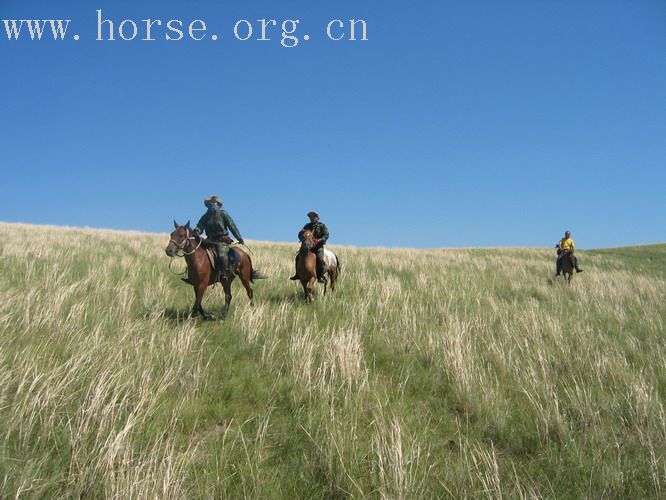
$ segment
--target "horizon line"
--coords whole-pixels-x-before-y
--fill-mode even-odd
[[[375,246],[359,246],[351,244],[339,243],[329,245],[335,247],[344,247],[361,249],[415,250],[425,251],[442,250],[479,250],[502,249],[524,249],[547,250],[552,247],[530,246],[470,246],[414,247],[392,246],[377,245]],[[167,232],[156,232],[134,229],[125,229],[105,228],[86,226],[77,226],[50,224],[41,224],[22,222],[9,222],[0,220],[0,225],[6,225],[27,226],[56,229],[69,230],[81,230],[127,234],[137,234],[161,236],[171,234]],[[591,251],[630,248],[634,247],[657,246],[666,245],[666,242],[640,243],[634,243],[625,245],[605,247],[597,247],[578,250],[585,251]],[[282,245],[297,245],[298,242],[247,239],[251,242]]]

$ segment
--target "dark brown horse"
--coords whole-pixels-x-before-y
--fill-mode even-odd
[[[208,320],[213,319],[212,315],[204,311],[201,304],[203,296],[207,287],[217,282],[219,273],[215,270],[208,255],[202,238],[191,230],[189,220],[185,226],[180,226],[174,221],[175,230],[171,233],[169,243],[165,251],[168,256],[175,258],[181,251],[186,260],[188,277],[182,280],[194,286],[195,300],[192,310],[192,315],[201,314],[204,319]],[[220,320],[225,319],[232,299],[231,284],[236,276],[240,278],[252,306],[253,304],[253,291],[251,285],[255,279],[264,278],[257,271],[253,269],[251,260],[248,254],[235,245],[229,252],[229,259],[230,265],[227,271],[228,280],[221,281],[225,295],[225,304],[222,309]]]
[[[562,274],[565,280],[570,283],[572,278],[575,267],[574,262],[574,255],[572,251],[568,250],[563,250],[560,257],[561,269]]]
[[[314,235],[311,230],[306,230],[302,233],[301,244],[297,258],[297,275],[303,287],[305,299],[309,304],[313,299],[312,292],[314,285],[317,281],[316,266],[316,253],[313,251],[316,245]],[[324,273],[328,275],[331,286],[331,290],[334,292],[340,269],[340,263],[338,258],[331,250],[324,249]],[[324,295],[326,295],[327,283],[324,283]]]

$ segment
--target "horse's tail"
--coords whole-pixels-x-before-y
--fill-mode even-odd
[[[337,271],[336,271],[338,276],[340,275],[341,269],[341,262],[339,256],[336,254],[334,254],[336,258],[337,263],[336,268],[337,266]]]
[[[250,278],[250,282],[254,284],[254,280],[264,279],[268,279],[268,276],[267,276],[253,267],[252,259],[250,255],[247,253],[245,253],[250,264],[251,273]]]
[[[252,269],[252,271],[250,281],[253,282],[258,279],[268,279],[268,276],[255,269]]]

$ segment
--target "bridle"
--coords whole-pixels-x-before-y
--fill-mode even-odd
[[[311,232],[310,234],[311,235],[307,238],[304,237],[301,241],[301,249],[304,249],[308,251],[311,251],[314,246],[314,242],[313,241],[314,236]]]
[[[196,247],[194,247],[190,252],[186,251],[188,244],[191,248],[190,240],[198,238],[189,235],[189,230],[186,226],[186,237],[180,243],[171,238],[169,243],[173,243],[177,249],[176,256],[181,256],[192,255],[198,250],[201,245],[203,240],[200,237]],[[182,255],[178,255],[178,252],[182,252]]]

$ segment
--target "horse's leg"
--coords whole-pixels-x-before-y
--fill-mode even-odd
[[[304,293],[304,297],[307,303],[311,303],[313,299],[312,292],[313,286],[316,281],[316,278],[311,278],[306,281],[301,281],[303,287]]]
[[[231,284],[233,280],[233,276],[223,282],[223,286],[225,297],[225,303],[222,309],[221,317],[220,318],[220,322],[227,318],[226,317],[228,313],[230,304],[232,299]]]
[[[251,284],[251,279],[252,269],[243,268],[240,275],[242,283],[245,289],[250,302],[250,306],[252,307],[254,306],[253,297],[253,290]]]
[[[566,254],[563,259],[562,266],[563,271],[563,275],[568,284],[570,284],[571,279],[573,272],[571,258],[569,254]]]
[[[312,276],[308,282],[307,288],[308,300],[309,303],[312,303],[313,299],[313,290],[314,286],[317,281],[316,275]]]
[[[203,293],[199,294],[199,288],[197,285],[193,285],[193,289],[195,296],[195,300],[192,308],[190,314],[191,317],[195,317],[200,314],[201,302],[203,294]]]
[[[317,269],[317,258],[316,253],[310,251],[309,256],[309,263],[308,268],[310,273],[310,277],[308,281],[308,288],[309,302],[311,303],[313,300],[313,291],[318,280]]]
[[[331,286],[331,291],[335,291],[335,285],[337,277],[337,267],[332,269],[329,272],[329,278]]]
[[[194,287],[195,297],[195,302],[193,306],[192,313],[193,317],[199,314],[206,320],[210,320],[214,317],[205,311],[202,306],[202,299],[204,294],[207,287],[207,283],[205,282],[200,282]]]

